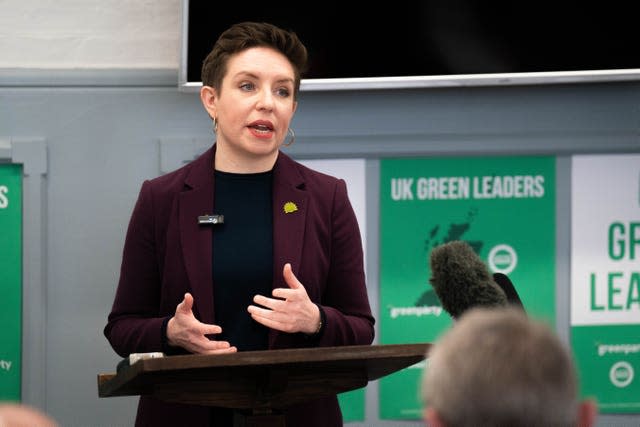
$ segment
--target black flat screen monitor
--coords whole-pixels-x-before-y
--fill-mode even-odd
[[[184,89],[201,87],[200,69],[203,60],[220,34],[232,24],[243,21],[265,21],[296,32],[309,51],[309,71],[303,76],[302,90],[380,89],[388,88],[560,83],[594,81],[640,80],[640,49],[638,45],[638,17],[633,2],[541,1],[440,0],[379,2],[258,2],[249,4],[206,0],[183,0],[183,28],[179,86]]]

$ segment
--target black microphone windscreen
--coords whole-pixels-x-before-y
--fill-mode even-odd
[[[507,295],[494,281],[486,265],[467,242],[461,241],[452,241],[435,247],[431,252],[430,257],[431,277],[429,281],[432,285],[445,310],[454,318],[458,318],[464,311],[476,306],[507,306]]]
[[[507,297],[507,301],[511,304],[518,306],[524,310],[524,306],[512,282],[507,275],[497,272],[493,274],[493,279],[498,285],[505,293]]]

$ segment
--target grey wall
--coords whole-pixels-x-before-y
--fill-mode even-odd
[[[178,92],[175,73],[96,71],[90,73],[70,72],[52,76],[20,74],[0,79],[0,159],[34,165],[44,159],[44,166],[26,178],[25,228],[37,231],[24,233],[33,252],[26,253],[25,301],[24,400],[43,408],[65,426],[124,426],[133,424],[136,398],[97,399],[96,374],[113,371],[119,360],[101,333],[115,292],[125,229],[142,180],[161,174],[176,146],[180,156],[187,157],[212,140],[211,124],[195,93]],[[294,145],[284,150],[297,158],[336,157],[363,157],[367,159],[367,194],[368,284],[374,310],[378,308],[378,158],[394,156],[435,156],[525,154],[558,154],[557,331],[567,340],[569,327],[569,233],[570,155],[577,153],[640,152],[640,82],[554,85],[319,92],[303,92],[293,126],[298,137]],[[377,417],[377,383],[367,387],[367,421],[352,426],[419,426],[420,422],[382,422]],[[639,425],[640,416],[609,415],[599,417],[599,426]],[[35,142],[35,153],[19,156],[25,142]],[[43,272],[27,272],[29,266]]]

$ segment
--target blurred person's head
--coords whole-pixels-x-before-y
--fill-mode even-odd
[[[0,403],[0,427],[57,427],[58,425],[52,418],[35,408],[24,404],[16,403]]]
[[[514,308],[474,308],[463,314],[453,327],[435,342],[429,352],[422,383],[422,397],[424,405],[424,419],[430,427],[502,426],[507,427],[567,426],[590,426],[594,423],[597,411],[594,401],[579,401],[577,376],[571,353],[548,325],[527,317],[522,310]]]

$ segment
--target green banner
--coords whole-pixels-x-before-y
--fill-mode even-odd
[[[434,246],[454,240],[466,240],[494,272],[503,272],[512,280],[529,314],[547,321],[553,328],[555,321],[555,157],[526,157],[385,159],[381,161],[380,180],[380,343],[385,344],[432,342],[452,323],[450,317],[445,311],[428,281],[430,276],[428,257]],[[380,419],[420,419],[421,403],[419,399],[419,385],[423,367],[418,365],[380,379]]]
[[[342,413],[344,423],[353,422],[364,421],[365,417],[365,389],[362,388],[339,394],[338,398]]]
[[[0,236],[0,271],[2,295],[0,299],[0,358],[0,401],[5,400],[19,401],[21,396],[21,366],[22,290],[22,165],[0,164]]]

